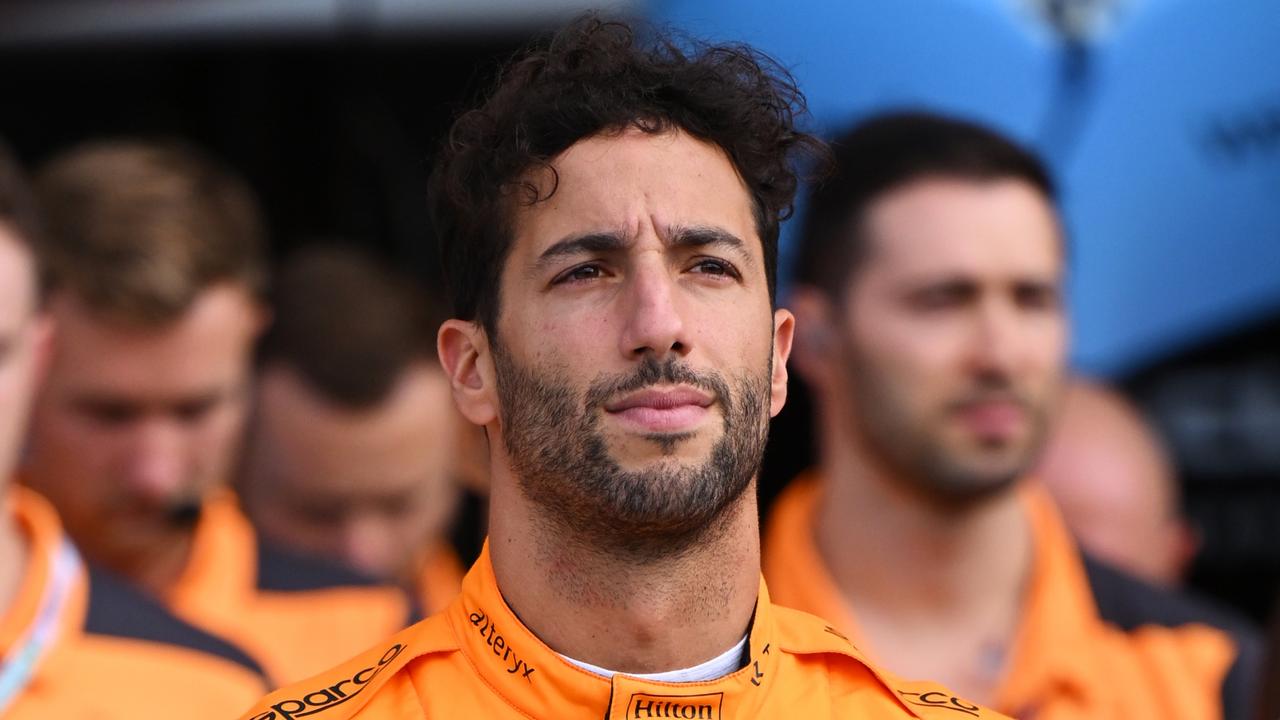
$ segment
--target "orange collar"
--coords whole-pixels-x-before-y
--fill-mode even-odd
[[[206,608],[216,616],[231,608],[242,607],[254,595],[257,579],[256,536],[250,523],[240,510],[235,497],[229,490],[214,494],[202,504],[200,519],[196,527],[186,568],[166,594],[166,600],[173,607],[188,609]]]
[[[515,708],[530,717],[586,716],[633,717],[637,708],[654,711],[653,717],[720,717],[720,707],[733,707],[734,717],[754,717],[765,694],[753,691],[775,673],[779,653],[773,648],[775,625],[767,590],[762,580],[748,643],[749,660],[744,668],[717,680],[689,683],[668,683],[644,680],[621,674],[609,680],[572,665],[532,634],[507,606],[497,586],[487,542],[479,559],[464,579],[461,595],[445,612],[462,652],[485,682]]]
[[[21,486],[11,486],[5,499],[6,511],[11,513],[20,531],[28,540],[26,568],[18,590],[8,608],[0,611],[0,654],[7,654],[12,646],[24,636],[33,625],[50,582],[53,560],[65,538],[56,513],[45,499],[33,491]],[[62,641],[81,633],[86,615],[88,596],[86,575],[81,568],[59,622],[58,638]]]
[[[1021,618],[994,707],[1015,715],[1036,705],[1046,695],[1064,691],[1086,695],[1093,686],[1090,639],[1103,628],[1078,551],[1045,491],[1026,481],[1019,493],[1033,533],[1033,561]],[[821,616],[850,636],[855,645],[873,657],[860,633],[855,612],[845,600],[819,554],[814,536],[815,510],[822,493],[821,477],[811,472],[796,479],[776,501],[766,530],[763,561],[764,573],[773,586],[779,603]],[[1049,689],[1061,685],[1062,691]]]

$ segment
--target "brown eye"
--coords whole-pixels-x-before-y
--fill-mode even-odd
[[[602,269],[598,265],[592,264],[576,266],[556,277],[552,284],[557,284],[588,281],[603,277],[604,273]]]
[[[208,416],[216,409],[219,401],[215,398],[203,398],[181,403],[174,408],[174,417],[185,423],[196,423]]]
[[[692,270],[699,274],[724,277],[739,278],[739,274],[734,266],[726,261],[714,258],[702,258],[693,266]]]
[[[911,295],[912,305],[922,310],[939,310],[963,305],[974,297],[975,293],[972,288],[964,285],[948,283],[941,285],[925,288]]]
[[[97,424],[103,426],[122,426],[127,425],[141,418],[143,414],[143,408],[127,402],[105,401],[89,401],[78,404],[78,409],[81,414]]]
[[[1028,283],[1017,287],[1015,291],[1015,301],[1021,307],[1033,310],[1052,310],[1057,308],[1061,302],[1057,288],[1049,285]]]

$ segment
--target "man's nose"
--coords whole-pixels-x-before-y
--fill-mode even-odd
[[[649,354],[661,360],[671,352],[681,356],[687,355],[691,348],[682,314],[680,292],[676,280],[662,263],[653,262],[636,269],[623,296],[623,331],[620,338],[620,351],[630,360]]]
[[[166,503],[185,488],[186,478],[185,438],[182,429],[175,423],[162,419],[148,419],[140,422],[134,431],[125,462],[125,480],[136,495],[156,503]]]
[[[975,308],[973,319],[973,331],[969,337],[969,363],[978,374],[1008,376],[1018,360],[1019,330],[1017,313],[1003,302],[987,298]]]

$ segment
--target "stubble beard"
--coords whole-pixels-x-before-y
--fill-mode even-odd
[[[864,449],[889,477],[929,503],[951,512],[962,512],[1008,492],[1034,464],[1045,441],[1048,423],[1048,413],[1044,403],[1037,403],[1015,389],[1006,377],[980,376],[954,404],[995,396],[1018,403],[1026,413],[1030,424],[1028,435],[1019,441],[1020,446],[1004,450],[1005,458],[996,460],[981,457],[985,452],[996,453],[997,449],[978,446],[965,450],[950,447],[942,435],[942,417],[932,421],[914,417],[907,408],[906,392],[851,342],[846,342],[847,370],[857,390],[848,405],[855,425],[859,430]]]
[[[648,357],[632,374],[597,377],[584,394],[576,393],[563,370],[543,373],[516,364],[508,353],[495,349],[494,357],[501,411],[502,435],[521,493],[541,510],[539,520],[562,544],[575,545],[637,563],[647,563],[679,556],[725,528],[724,519],[752,485],[764,452],[769,420],[768,392],[770,369],[763,378],[737,377],[731,387],[719,374],[694,371],[673,357],[662,363]],[[611,453],[600,423],[605,402],[658,383],[687,384],[714,395],[722,411],[723,431],[704,462],[692,465],[663,459],[641,470],[625,470]],[[668,457],[687,436],[665,434],[648,438]]]

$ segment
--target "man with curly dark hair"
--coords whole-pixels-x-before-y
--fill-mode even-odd
[[[761,578],[756,480],[769,422],[785,401],[793,315],[774,306],[778,227],[791,208],[799,152],[824,153],[822,144],[794,127],[803,100],[786,72],[745,46],[686,46],[661,38],[641,40],[625,25],[586,16],[510,65],[485,103],[457,120],[436,166],[431,199],[455,312],[438,333],[438,352],[461,414],[488,433],[491,480],[490,539],[451,607],[327,674],[272,695],[247,716],[252,719],[323,718],[523,717],[527,718],[998,717],[932,684],[903,682],[872,668],[848,641],[817,618],[772,605]]]

